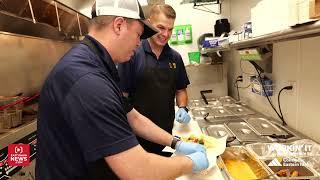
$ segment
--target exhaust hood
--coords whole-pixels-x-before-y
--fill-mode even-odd
[[[89,18],[91,18],[91,9],[95,1],[96,0],[57,0],[57,2],[59,2],[72,9],[84,15]]]
[[[91,9],[94,0],[62,0],[58,1],[50,0],[0,0],[0,31],[8,32],[12,33],[58,40],[79,40],[83,35],[87,34]]]

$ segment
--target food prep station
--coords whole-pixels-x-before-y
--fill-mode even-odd
[[[226,149],[223,154],[217,157],[217,165],[215,173],[205,173],[198,175],[193,175],[185,176],[178,179],[229,179],[227,180],[239,179],[319,179],[320,173],[320,145],[309,139],[303,135],[286,126],[283,126],[280,121],[277,121],[254,110],[245,104],[234,99],[228,96],[221,97],[190,100],[189,105],[193,120],[194,120],[203,134],[217,138],[227,136]],[[290,151],[285,151],[279,147],[292,147],[296,145],[297,147],[308,146],[311,152],[294,154]],[[176,124],[173,133],[179,134],[178,129],[185,134],[193,134],[194,128],[185,127]],[[282,164],[290,160],[295,161],[288,165]]]

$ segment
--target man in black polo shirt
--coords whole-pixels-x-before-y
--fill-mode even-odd
[[[107,179],[172,179],[186,173],[201,171],[209,166],[204,147],[198,144],[182,142],[160,128],[147,118],[139,113],[127,103],[118,86],[119,78],[115,63],[120,63],[128,60],[140,43],[140,37],[148,38],[157,32],[152,26],[146,22],[140,6],[136,0],[96,0],[95,16],[91,21],[89,33],[82,42],[74,47],[64,55],[49,74],[41,91],[39,104],[37,157],[36,168],[36,180],[79,180],[96,179],[100,180]],[[181,156],[167,158],[148,153],[139,145],[136,135],[156,143],[173,147]]]
[[[161,4],[159,5],[154,5],[150,10],[150,15],[149,19],[151,24],[158,28],[160,32],[146,40],[143,40],[141,45],[137,50],[134,56],[129,61],[119,65],[118,68],[120,76],[120,85],[124,95],[129,97],[133,103],[134,107],[142,114],[149,118],[160,127],[170,133],[171,133],[173,127],[174,119],[181,123],[188,123],[190,119],[187,108],[188,98],[186,89],[188,84],[190,84],[183,61],[179,53],[169,47],[168,42],[171,36],[176,16],[175,10],[169,5]],[[138,139],[143,148],[150,152],[165,156],[169,156],[171,155],[162,151],[164,146],[147,141],[143,139]],[[179,108],[175,115],[174,102],[176,96],[176,102]]]

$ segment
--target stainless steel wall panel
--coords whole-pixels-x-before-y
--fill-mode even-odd
[[[55,41],[51,40],[18,35],[0,32],[0,87],[0,95],[7,96],[16,94],[22,92],[26,94],[32,94],[39,91],[48,73],[64,53],[71,48],[72,44],[60,41]]]

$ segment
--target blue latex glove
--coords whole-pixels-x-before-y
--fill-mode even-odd
[[[176,120],[180,123],[189,123],[191,119],[191,118],[188,113],[184,108],[179,108],[175,115]]]
[[[204,146],[196,143],[188,142],[178,141],[175,148],[176,149],[176,153],[178,154],[182,154],[186,155],[196,152],[201,152],[206,153],[206,150]]]
[[[192,169],[193,172],[199,172],[208,168],[209,167],[209,163],[206,153],[202,152],[197,152],[187,155],[186,156],[190,158],[192,161],[193,162]]]

